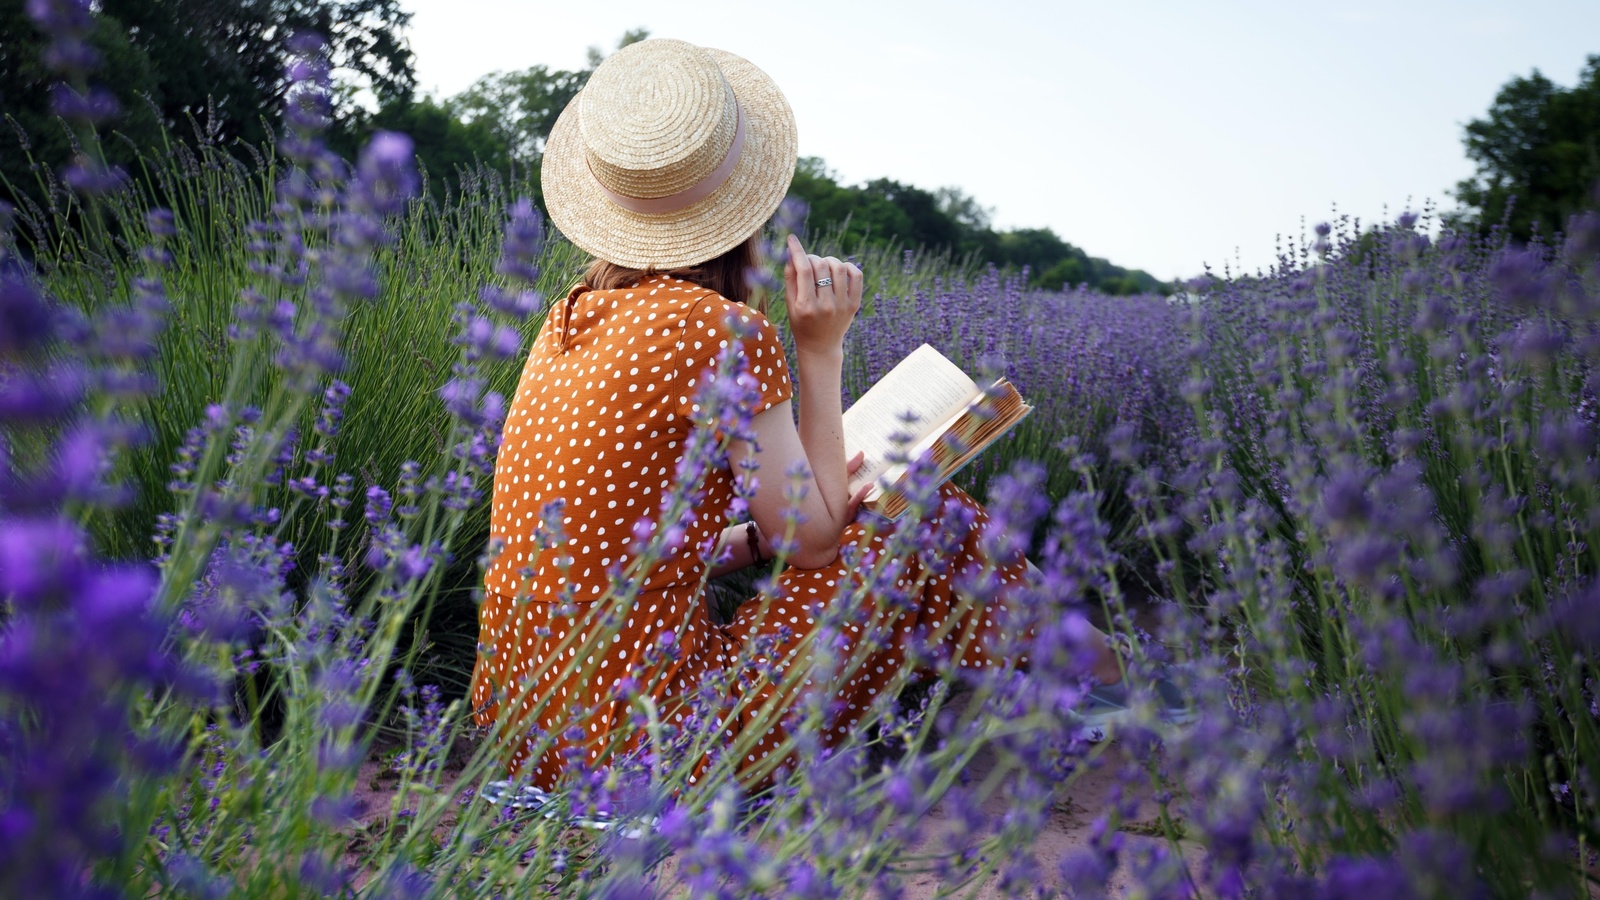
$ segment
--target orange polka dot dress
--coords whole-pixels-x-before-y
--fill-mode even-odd
[[[853,524],[843,532],[841,559],[820,570],[787,569],[777,577],[774,596],[743,604],[731,625],[714,625],[701,596],[705,565],[696,550],[729,524],[724,517],[733,497],[733,472],[713,468],[679,554],[652,568],[629,608],[596,608],[612,602],[610,571],[626,564],[634,523],[658,511],[692,424],[695,392],[713,375],[717,354],[731,341],[730,314],[756,326],[741,348],[760,390],[759,412],[791,398],[793,385],[777,330],[758,312],[686,281],[658,275],[627,289],[592,291],[580,286],[552,308],[529,354],[506,419],[494,477],[490,539],[500,550],[485,575],[478,654],[471,690],[476,719],[485,728],[501,721],[508,735],[545,735],[555,741],[534,760],[533,740],[509,741],[507,769],[546,789],[555,787],[570,759],[601,764],[605,747],[637,747],[645,736],[617,689],[623,678],[641,686],[668,722],[683,722],[684,702],[710,680],[755,693],[726,727],[728,740],[748,726],[765,732],[743,762],[752,765],[771,755],[785,738],[777,718],[761,711],[765,701],[788,703],[766,679],[717,679],[754,646],[780,671],[790,665],[798,642],[817,626],[820,604],[858,577],[842,561],[882,545],[887,531]],[[976,543],[985,520],[983,509],[953,485],[945,485],[944,499],[967,506],[976,525],[936,574],[909,558],[897,574],[897,586],[919,586],[918,596],[873,620],[846,625],[845,640],[873,642],[872,654],[842,689],[827,740],[836,741],[857,724],[903,661],[907,643],[920,633],[945,632],[964,648],[962,665],[992,666],[982,634],[995,626],[994,607],[974,607],[961,622],[950,622],[958,573],[982,559]],[[559,501],[560,546],[538,551],[540,525],[551,501]],[[617,630],[602,648],[588,638],[599,615],[615,615]],[[999,569],[1005,583],[1023,578],[1023,563]],[[675,646],[667,656],[651,651],[669,631]],[[560,677],[575,659],[582,677]]]

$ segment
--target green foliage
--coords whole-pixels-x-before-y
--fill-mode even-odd
[[[1536,233],[1548,235],[1564,229],[1569,216],[1600,203],[1600,197],[1593,192],[1600,179],[1600,55],[1591,55],[1573,88],[1560,88],[1536,70],[1528,77],[1515,77],[1501,88],[1485,118],[1472,120],[1465,128],[1464,142],[1468,157],[1478,166],[1476,175],[1457,184],[1456,196],[1470,211],[1462,218],[1482,232],[1504,221],[1512,238],[1526,242]]]
[[[992,262],[1007,269],[1030,269],[1030,285],[1056,290],[1065,285],[1084,285],[1109,294],[1167,292],[1169,287],[1143,271],[1125,269],[1100,258],[1091,257],[1044,227],[996,232],[989,223],[990,212],[956,187],[945,187],[933,192],[884,177],[856,186],[843,186],[818,156],[799,159],[790,192],[808,203],[811,229],[837,231],[842,249],[857,254],[866,246],[893,244],[933,248],[975,261]]]
[[[524,183],[532,200],[543,208],[539,165],[544,145],[560,114],[606,55],[597,47],[589,47],[589,66],[578,71],[564,70],[538,65],[512,72],[494,72],[477,80],[466,90],[442,101],[428,96],[418,101],[408,93],[388,96],[374,114],[357,110],[342,123],[332,142],[333,148],[349,158],[379,128],[407,133],[416,141],[417,157],[430,174],[435,197],[449,189],[460,189],[462,178],[481,166]],[[650,32],[640,28],[626,31],[617,43],[617,49],[647,38]]]
[[[52,115],[47,91],[54,78],[39,61],[45,42],[25,12],[25,0],[0,0],[0,112],[8,126],[0,136],[0,199],[18,205],[26,199],[38,203],[46,196],[45,181],[72,155],[73,139],[66,124]],[[110,163],[127,166],[136,156],[137,149],[158,145],[161,133],[158,114],[140,98],[160,95],[159,77],[147,53],[131,40],[126,28],[111,16],[99,16],[89,43],[102,56],[101,80],[115,91],[123,104],[124,116],[113,125],[122,138],[101,148]]]
[[[104,58],[96,80],[119,100],[125,115],[110,126],[120,138],[104,141],[108,161],[130,168],[140,154],[163,146],[172,134],[184,134],[192,121],[200,125],[208,141],[245,156],[268,140],[280,120],[290,39],[299,32],[317,32],[327,39],[335,72],[344,82],[347,101],[335,116],[342,122],[358,112],[348,99],[359,88],[368,88],[382,100],[408,99],[415,85],[412,56],[402,33],[411,16],[394,0],[104,0],[96,4],[96,28],[91,42]],[[0,154],[0,200],[41,202],[48,192],[34,173],[57,170],[70,157],[71,146],[63,127],[49,112],[48,77],[38,61],[43,42],[24,11],[25,0],[0,0],[0,107],[24,134],[25,152],[13,152],[9,135]]]
[[[283,71],[289,56],[289,42],[297,33],[320,33],[328,42],[335,71],[353,86],[367,87],[380,97],[409,95],[415,84],[412,55],[402,34],[411,16],[394,0],[102,0],[101,9],[128,29],[136,46],[146,54],[158,78],[157,101],[168,126],[179,125],[187,114],[204,118],[219,138],[257,144],[267,140],[269,127],[279,120],[285,86]]]
[[[576,71],[552,69],[544,65],[535,65],[520,71],[494,72],[479,79],[465,91],[447,100],[443,105],[452,114],[468,124],[481,124],[491,130],[513,158],[535,170],[544,144],[561,113],[606,56],[596,47],[589,47],[587,67]],[[639,28],[626,31],[617,43],[617,50],[649,37],[648,29]]]
[[[514,72],[496,72],[481,78],[464,92],[449,99],[445,107],[464,122],[487,126],[516,158],[532,163],[538,159],[548,136],[561,112],[587,81],[591,70],[570,71],[550,69],[542,64]]]
[[[1122,295],[1141,293],[1166,293],[1171,288],[1142,270],[1127,270],[1100,257],[1092,257],[1079,248],[1062,240],[1050,228],[1026,228],[1000,232],[993,259],[1000,265],[1016,267],[1028,266],[1033,270],[1032,285],[1049,289],[1060,289],[1066,286],[1085,286],[1105,294]]]
[[[117,556],[147,552],[143,542],[167,497],[168,468],[185,433],[224,392],[231,357],[227,332],[240,291],[254,283],[249,264],[249,222],[267,218],[281,161],[265,156],[259,165],[240,163],[217,147],[142,160],[151,189],[127,191],[102,206],[103,215],[76,227],[24,218],[24,227],[38,237],[30,242],[51,293],[90,313],[125,303],[142,263],[122,249],[149,241],[143,217],[150,208],[170,207],[178,229],[173,262],[163,276],[174,307],[153,374],[165,389],[142,413],[152,440],[125,460],[140,500],[112,521],[99,523],[101,545]],[[345,326],[346,364],[341,376],[354,390],[338,452],[338,465],[372,482],[392,483],[403,461],[436,456],[448,417],[434,395],[455,356],[453,309],[476,295],[473,287],[499,279],[494,273],[507,199],[522,188],[487,173],[468,180],[466,193],[447,203],[421,201],[390,228],[396,240],[377,255],[384,290],[376,300],[352,312]],[[551,294],[565,288],[587,259],[565,241],[550,244],[542,288]],[[491,388],[510,394],[520,366],[514,361],[488,368]],[[468,519],[486,540],[487,513],[479,508]],[[277,386],[268,378],[247,402],[260,403]],[[309,433],[313,410],[307,409],[301,431]],[[540,323],[537,318],[526,325],[529,339]]]
[[[386,103],[375,113],[358,112],[352,121],[331,143],[334,150],[347,158],[354,158],[360,146],[359,139],[380,129],[408,134],[413,139],[419,166],[428,175],[430,192],[435,199],[442,199],[448,190],[460,190],[463,179],[482,169],[502,174],[509,173],[514,180],[523,174],[537,183],[537,168],[521,165],[512,145],[495,120],[487,117],[464,121],[447,106],[430,97],[421,98],[401,97]]]

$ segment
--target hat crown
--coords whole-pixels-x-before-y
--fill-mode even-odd
[[[654,38],[624,47],[601,63],[577,98],[580,129],[590,170],[605,188],[627,197],[647,199],[669,196],[697,185],[718,169],[734,143],[739,115],[734,92],[716,61],[702,49],[684,41]]]

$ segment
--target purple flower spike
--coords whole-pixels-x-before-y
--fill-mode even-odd
[[[77,121],[89,124],[100,124],[113,118],[119,113],[119,105],[114,95],[101,88],[93,88],[83,95],[64,83],[57,83],[51,90],[51,107],[52,113],[70,121]]]
[[[43,344],[54,337],[56,319],[52,310],[33,287],[9,273],[0,276],[0,358],[15,354],[26,348]]]
[[[110,193],[122,185],[127,179],[126,171],[114,166],[105,166],[80,155],[75,162],[64,169],[61,174],[63,182],[81,195],[92,196]]]
[[[1517,306],[1533,307],[1545,305],[1550,301],[1554,284],[1553,275],[1549,271],[1541,251],[1530,249],[1526,250],[1515,250],[1504,253],[1491,264],[1487,274],[1504,301]]]
[[[498,273],[532,283],[539,277],[538,258],[543,249],[545,238],[543,221],[541,216],[528,198],[517,199],[510,209],[502,247],[502,256],[497,268]]]
[[[409,548],[403,553],[398,562],[398,572],[405,581],[417,581],[425,577],[432,567],[432,560],[431,555],[427,549],[418,544]]]
[[[73,590],[82,574],[80,566],[86,552],[86,540],[80,529],[61,519],[36,519],[14,518],[0,524],[0,593],[27,600],[63,597]]]
[[[98,67],[101,61],[100,55],[86,41],[93,28],[93,14],[90,0],[28,0],[26,10],[39,29],[52,39],[44,54],[44,61],[47,67],[64,75],[82,75]]]
[[[170,210],[158,208],[147,212],[145,218],[146,226],[154,237],[161,238],[172,237],[176,235],[176,231],[174,215]]]
[[[1550,634],[1570,643],[1574,648],[1582,652],[1592,654],[1600,651],[1600,579],[1596,579],[1586,587],[1575,591],[1551,605],[1545,626]]]
[[[508,291],[492,286],[486,286],[480,290],[479,299],[490,307],[519,321],[524,320],[542,308],[544,304],[544,296],[536,290],[516,292]]]
[[[361,205],[376,215],[392,215],[403,210],[407,201],[414,196],[419,186],[415,163],[414,143],[407,135],[381,130],[376,132],[361,154],[357,169],[358,181],[354,192]]]

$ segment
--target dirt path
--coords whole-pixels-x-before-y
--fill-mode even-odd
[[[1037,836],[1032,847],[1039,862],[1046,896],[1058,889],[1057,864],[1070,853],[1088,845],[1095,819],[1110,805],[1117,781],[1117,771],[1126,761],[1125,755],[1113,744],[1077,780],[1072,789],[1047,816],[1043,830]],[[364,810],[358,823],[361,830],[369,834],[384,827],[399,780],[386,773],[386,764],[375,758],[362,765],[357,793]],[[1155,822],[1156,806],[1147,801],[1123,830],[1124,858],[1135,855],[1141,846],[1156,846],[1165,842],[1143,832]],[[940,838],[952,820],[944,804],[939,804],[925,818],[925,836],[908,850],[914,855],[939,853],[941,848]],[[905,877],[902,882],[908,900],[924,900],[937,896],[943,884],[932,872]],[[656,871],[664,897],[673,895],[675,859],[667,858]],[[1007,812],[1008,798],[1002,793],[988,799],[981,808],[993,820]],[[1130,886],[1126,862],[1109,882],[1113,897],[1125,893]],[[1192,870],[1202,861],[1199,848],[1184,844],[1184,855]],[[982,753],[973,763],[973,776],[980,779],[992,762]],[[980,889],[977,898],[997,898],[1001,895],[992,883]],[[959,896],[969,896],[970,887],[961,891]],[[347,860],[355,863],[354,853]]]

